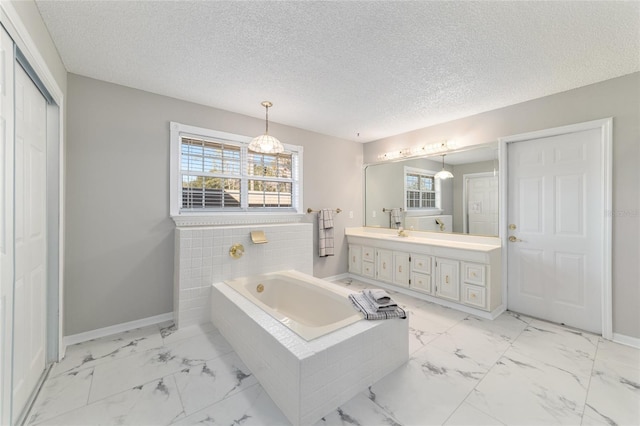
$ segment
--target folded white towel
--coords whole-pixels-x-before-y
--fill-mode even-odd
[[[370,320],[376,320],[396,318],[406,318],[406,312],[401,308],[396,306],[391,310],[377,310],[372,304],[368,297],[363,293],[355,293],[348,296],[354,307],[363,314],[365,319]]]
[[[378,303],[375,298],[372,297],[368,290],[364,290],[363,293],[365,297],[369,302],[377,311],[390,310],[395,309],[398,305],[394,301],[389,298],[387,302],[383,303]],[[388,298],[383,298],[381,299],[385,300]]]
[[[391,301],[391,297],[390,296],[385,290],[381,289],[368,289],[364,290],[365,294],[368,294],[372,299],[373,300],[380,304],[386,304],[390,302]]]

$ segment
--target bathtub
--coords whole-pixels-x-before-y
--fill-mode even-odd
[[[280,272],[240,278],[224,282],[245,297],[307,341],[314,339],[363,319],[362,314],[355,310],[348,298],[349,291],[341,287],[313,277],[294,271]]]
[[[279,272],[235,279],[213,284],[211,294],[211,320],[233,348],[274,402],[293,425],[313,424],[394,370],[408,361],[408,319],[398,319],[367,321],[351,306],[347,298],[351,291],[339,286],[296,271]]]

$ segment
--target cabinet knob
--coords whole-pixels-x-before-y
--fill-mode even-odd
[[[422,262],[420,262],[419,265],[420,267],[423,266]]]
[[[476,294],[471,294],[471,298],[474,299],[476,298]]]
[[[447,283],[448,285],[449,281],[449,277],[447,274],[445,277],[445,283]]]

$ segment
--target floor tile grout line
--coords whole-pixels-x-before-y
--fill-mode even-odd
[[[599,352],[601,343],[602,343],[600,337],[597,342],[596,350],[594,354],[591,371],[589,377],[585,395],[584,403],[582,408],[581,421],[581,425],[584,421],[584,419],[590,392],[591,392],[591,382],[594,376],[596,360]]]
[[[185,418],[193,416],[200,412],[208,409],[215,405],[216,405],[232,397],[239,395],[248,390],[252,389],[256,386],[260,386],[264,390],[259,382],[256,383],[238,392],[226,396],[221,399],[199,409],[188,415],[187,415],[185,411]],[[170,424],[174,424],[174,422]],[[279,409],[280,408],[276,406]],[[183,420],[185,419],[180,419]]]
[[[456,408],[447,419],[442,423],[444,424],[450,419],[461,406],[465,403],[467,399],[476,389],[496,366],[504,356],[505,353],[510,349],[511,349],[513,344],[520,336],[529,325],[525,323],[525,325],[517,336],[512,339],[509,343],[505,349],[491,366],[485,373],[481,379],[479,379],[475,386],[469,391]],[[467,403],[476,409],[494,419],[500,423],[505,425],[505,423],[495,418],[492,414],[488,413],[474,405],[470,403]]]

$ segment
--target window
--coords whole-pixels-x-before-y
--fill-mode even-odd
[[[171,215],[213,215],[230,213],[243,214],[252,212],[267,213],[299,213],[301,196],[301,175],[302,147],[285,145],[285,152],[278,154],[265,154],[252,152],[247,149],[250,137],[236,135],[183,125],[178,123],[171,123],[171,179],[172,183],[171,200]]]
[[[407,211],[416,210],[440,210],[441,206],[440,199],[440,181],[434,178],[435,172],[419,169],[409,167],[405,167],[405,206]]]

